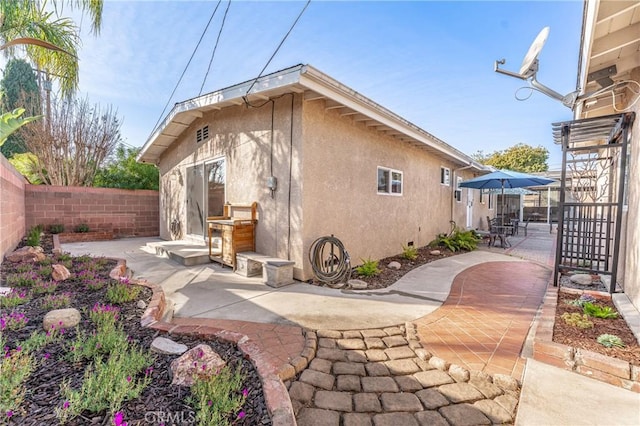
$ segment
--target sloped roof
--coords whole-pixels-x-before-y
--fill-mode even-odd
[[[431,134],[309,65],[298,65],[261,77],[255,83],[251,80],[177,103],[148,139],[137,158],[141,162],[157,164],[161,155],[182,133],[194,121],[210,111],[243,104],[245,95],[250,102],[263,101],[291,92],[302,94],[306,101],[325,100],[325,108],[338,110],[339,114],[373,128],[403,142],[441,156],[457,164],[471,167],[480,171],[489,170],[470,157]]]

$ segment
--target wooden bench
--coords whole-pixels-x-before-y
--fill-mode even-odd
[[[262,279],[263,283],[269,286],[277,288],[294,283],[293,272],[294,261],[277,258],[252,252],[241,252],[236,254],[236,267],[235,272],[246,277],[256,276],[262,274]]]

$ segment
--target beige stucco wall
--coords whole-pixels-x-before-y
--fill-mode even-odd
[[[256,251],[286,259],[291,252],[290,258],[301,265],[300,240],[298,228],[300,221],[300,196],[301,188],[299,176],[300,106],[301,99],[297,94],[292,109],[292,96],[285,96],[275,101],[273,155],[271,148],[271,102],[259,108],[240,106],[207,113],[201,118],[192,123],[161,157],[159,166],[160,174],[161,211],[160,218],[161,225],[160,236],[166,239],[176,239],[182,236],[170,234],[171,220],[179,219],[184,236],[187,218],[186,195],[186,167],[223,157],[226,159],[226,201],[235,204],[246,204],[258,201],[258,224],[256,228]],[[209,125],[209,140],[199,143],[195,142],[195,130]],[[267,178],[272,174],[278,179],[278,187],[272,196],[266,185]],[[293,150],[291,150],[291,122],[293,110]],[[291,195],[289,191],[290,158],[291,162]],[[292,218],[291,229],[289,233],[289,210]],[[273,172],[270,166],[273,158]]]
[[[461,202],[453,202],[453,187],[440,185],[440,167],[448,167],[453,171],[457,166],[432,154],[386,135],[348,117],[341,117],[336,110],[326,110],[324,100],[305,102],[303,110],[303,145],[302,152],[304,165],[302,172],[304,185],[303,202],[304,221],[303,244],[306,250],[317,237],[333,234],[341,240],[350,254],[353,264],[361,264],[363,259],[379,259],[402,252],[402,247],[412,241],[417,246],[424,246],[434,239],[437,233],[449,231],[449,220],[454,219],[458,225],[465,227],[467,191],[463,189]],[[403,196],[377,194],[377,166],[403,171]],[[481,227],[479,219],[487,215],[486,205],[475,202],[473,227]],[[465,179],[474,176],[470,170],[460,170],[457,174]],[[309,265],[305,265],[305,277],[309,275]],[[456,179],[452,171],[452,185]]]
[[[623,282],[624,290],[627,295],[636,308],[640,310],[640,209],[637,208],[640,206],[640,103],[636,103],[634,110],[636,115],[631,134],[631,141],[629,147],[629,152],[628,195],[628,207],[625,212],[626,220],[622,222],[625,224],[624,235],[622,239],[622,255],[623,261],[621,270],[622,274],[621,281]],[[640,75],[640,70],[637,70],[636,75]]]
[[[462,227],[466,226],[467,190],[463,188],[461,202],[453,201],[453,187],[456,175],[468,179],[474,176],[470,169],[454,171],[462,165],[443,160],[433,154],[394,139],[325,107],[324,101],[303,101],[301,95],[296,95],[293,106],[293,139],[290,138],[292,109],[291,96],[287,95],[275,101],[273,151],[271,147],[271,103],[255,109],[243,105],[206,113],[186,130],[160,158],[160,236],[166,239],[182,238],[186,229],[187,213],[186,201],[187,167],[222,157],[226,158],[226,201],[233,203],[258,202],[258,224],[256,230],[256,248],[258,252],[295,261],[294,277],[305,280],[313,277],[307,258],[310,245],[317,237],[333,234],[342,240],[356,265],[363,258],[379,259],[402,252],[402,247],[412,240],[416,246],[425,246],[439,233],[448,231],[450,218]],[[394,196],[377,194],[377,166],[403,171],[403,196]],[[488,214],[487,203],[480,204],[478,191],[474,191],[475,198],[473,228],[484,228],[484,217]],[[209,125],[210,139],[199,144],[195,140],[195,130]],[[440,185],[440,167],[451,168],[451,186]],[[266,185],[267,178],[271,173],[278,178],[278,189],[272,196]],[[170,225],[173,220],[179,221],[183,235],[172,235]],[[270,163],[273,152],[273,170]]]

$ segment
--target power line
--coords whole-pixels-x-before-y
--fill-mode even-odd
[[[295,26],[307,8],[311,1],[312,0],[308,0],[288,31],[275,50],[259,74],[254,80],[250,86],[247,90],[243,98],[246,104],[250,105],[247,98],[248,94],[269,65]]]
[[[194,57],[196,52],[206,33],[215,15],[222,0],[219,0],[203,32],[202,33],[190,58],[181,75],[164,107],[155,125],[152,134],[156,130],[170,102],[174,95],[186,72],[190,64]]]
[[[224,14],[219,32],[217,36],[216,42],[212,53],[208,67],[201,86],[198,96],[200,96],[204,87],[206,81],[211,68],[212,63],[216,52],[221,35],[231,3],[231,0],[229,0]]]

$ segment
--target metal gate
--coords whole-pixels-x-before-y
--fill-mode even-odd
[[[562,145],[563,155],[556,254],[554,274],[554,285],[559,286],[561,273],[567,271],[578,271],[609,277],[609,293],[619,290],[617,279],[620,245],[622,212],[626,201],[627,173],[627,152],[631,126],[635,116],[633,112],[552,124],[554,141]]]

